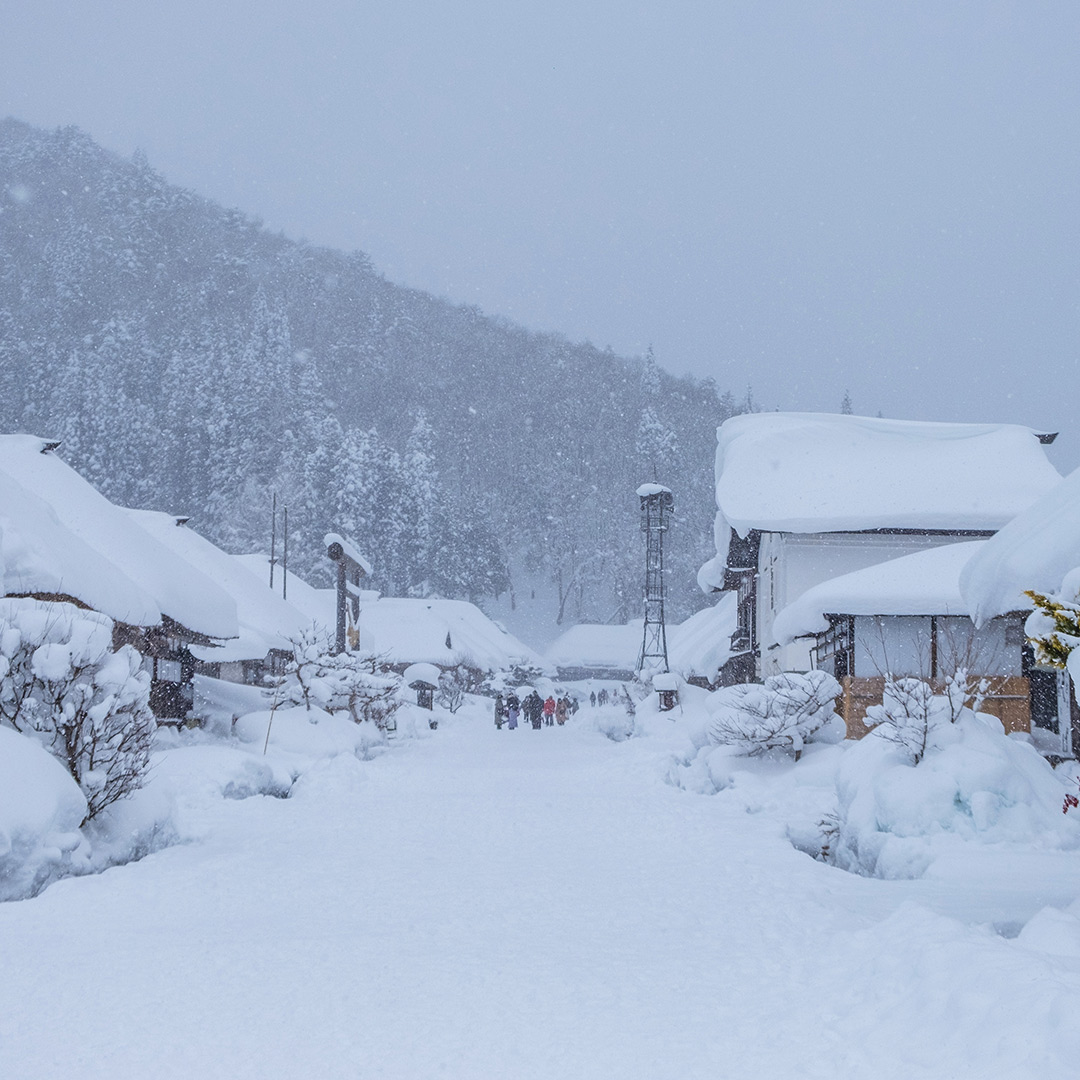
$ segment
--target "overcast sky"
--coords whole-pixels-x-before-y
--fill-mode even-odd
[[[297,239],[369,253],[388,278],[631,355],[652,343],[661,364],[673,372],[709,375],[741,395],[748,383],[765,407],[836,410],[847,387],[857,411],[927,419],[1008,420],[1061,429],[1059,466],[1079,464],[1080,5],[1073,0],[783,2],[416,0],[172,0],[5,0],[0,9],[0,111],[40,126],[75,124],[123,155],[139,147],[168,179],[250,213]]]

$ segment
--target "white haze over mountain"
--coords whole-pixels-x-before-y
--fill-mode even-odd
[[[1061,467],[1076,464],[1077,264],[1079,146],[1073,132],[1080,96],[1075,64],[1080,8],[1065,2],[962,4],[558,2],[526,7],[485,0],[356,4],[338,0],[220,4],[199,0],[164,7],[125,0],[88,5],[70,0],[8,0],[0,17],[0,112],[40,125],[76,124],[121,154],[141,148],[165,176],[317,243],[365,250],[391,279],[632,355],[652,343],[663,366],[738,388],[750,382],[764,407],[836,409],[846,387],[858,412],[933,419],[1014,421],[1064,431],[1056,452]]]

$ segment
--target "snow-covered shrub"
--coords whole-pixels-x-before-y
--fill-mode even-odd
[[[332,653],[329,636],[312,629],[291,641],[292,655],[286,665],[284,674],[269,693],[276,705],[302,705],[309,712],[319,709],[332,713],[346,711],[356,723],[370,721],[385,731],[400,703],[401,678],[391,672],[379,671],[380,659],[372,655],[349,652]]]
[[[88,819],[141,786],[147,769],[156,724],[149,707],[150,677],[142,668],[142,658],[130,645],[112,650],[113,621],[100,613],[80,609],[71,604],[23,599],[0,599],[0,721],[22,733],[32,735],[65,766],[86,797]]]
[[[443,671],[440,677],[436,699],[438,703],[448,709],[452,714],[457,712],[464,702],[466,694],[482,694],[488,681],[484,671],[470,658],[465,657],[460,659],[454,666]]]
[[[747,754],[758,754],[775,748],[793,752],[798,760],[804,745],[833,719],[835,699],[841,688],[833,677],[821,670],[804,673],[784,673],[767,678],[763,684],[743,684],[723,688],[712,694],[708,707],[713,717],[708,734],[714,743],[738,746]]]
[[[884,687],[882,704],[869,707],[866,714],[866,725],[875,729],[879,737],[895,744],[909,757],[911,764],[918,764],[933,745],[940,729],[950,724],[953,718],[948,697],[935,695],[928,682],[915,678],[887,679]]]
[[[1065,669],[1070,655],[1080,644],[1080,570],[1070,572],[1064,581],[1061,592],[1056,595],[1047,595],[1032,591],[1025,593],[1033,602],[1034,608],[1025,625],[1025,631],[1035,650],[1038,663]]]
[[[289,639],[291,654],[285,665],[283,676],[274,681],[274,701],[303,706],[310,711],[314,705],[324,706],[323,692],[325,688],[321,681],[324,674],[325,660],[331,653],[331,636],[313,624],[298,636]]]
[[[436,699],[437,703],[444,707],[453,714],[459,710],[465,699],[467,683],[467,676],[459,666],[445,670],[440,674]]]
[[[837,810],[828,839],[827,861],[860,874],[890,878],[918,877],[937,854],[962,840],[989,843],[1012,842],[1059,848],[1080,845],[1080,823],[1061,814],[1060,808],[1066,785],[1030,744],[1006,735],[997,718],[965,709],[955,723],[937,722],[922,758],[916,762],[908,748],[877,728],[845,751],[836,776]],[[928,709],[948,713],[940,699]]]

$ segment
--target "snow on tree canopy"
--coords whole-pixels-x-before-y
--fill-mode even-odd
[[[231,598],[188,563],[156,541],[122,509],[111,502],[52,452],[46,441],[30,435],[0,435],[0,475],[30,491],[47,504],[61,524],[152,599],[156,607],[153,619],[144,618],[152,613],[145,609],[130,613],[143,619],[122,619],[142,625],[156,625],[165,614],[191,631],[218,638],[236,637],[238,630],[236,608]]]
[[[959,582],[962,569],[989,541],[970,541],[920,551],[833,578],[810,588],[778,613],[773,624],[773,634],[777,643],[785,646],[799,637],[822,632],[828,628],[827,615],[967,615],[967,608],[961,596]]]
[[[0,595],[60,595],[70,597],[119,621],[142,626],[152,626],[161,623],[161,612],[155,600],[110,562],[63,525],[49,505],[0,471]]]
[[[1031,601],[1022,594],[1027,590],[1056,592],[1069,572],[1080,565],[1080,472],[1079,468],[1045,493],[1021,514],[1002,528],[969,563],[961,576],[960,587],[970,613],[977,625],[1006,612],[1031,608]]]
[[[1035,431],[1018,425],[935,423],[810,413],[763,413],[735,416],[719,427],[716,463],[716,500],[722,519],[742,537],[752,529],[805,533],[893,528],[999,529],[1062,479],[1047,459]]]
[[[127,514],[154,538],[205,575],[232,598],[236,606],[240,634],[219,647],[193,646],[191,650],[198,659],[225,662],[264,658],[271,649],[289,650],[291,639],[298,638],[312,621],[270,588],[267,575],[258,577],[245,565],[172,515],[158,512],[128,509]]]

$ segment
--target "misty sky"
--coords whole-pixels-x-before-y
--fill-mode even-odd
[[[1066,2],[674,2],[435,0],[416,2],[137,0],[6,0],[0,8],[0,111],[37,125],[75,124],[121,154],[140,148],[168,179],[261,217],[269,226],[320,244],[365,250],[388,278],[631,355],[651,344],[668,370],[711,376],[740,395],[750,383],[763,406],[836,410],[846,387],[857,411],[927,419],[1011,420],[1060,430],[1058,466],[1080,464],[1078,241],[1080,237],[1080,4]]]

